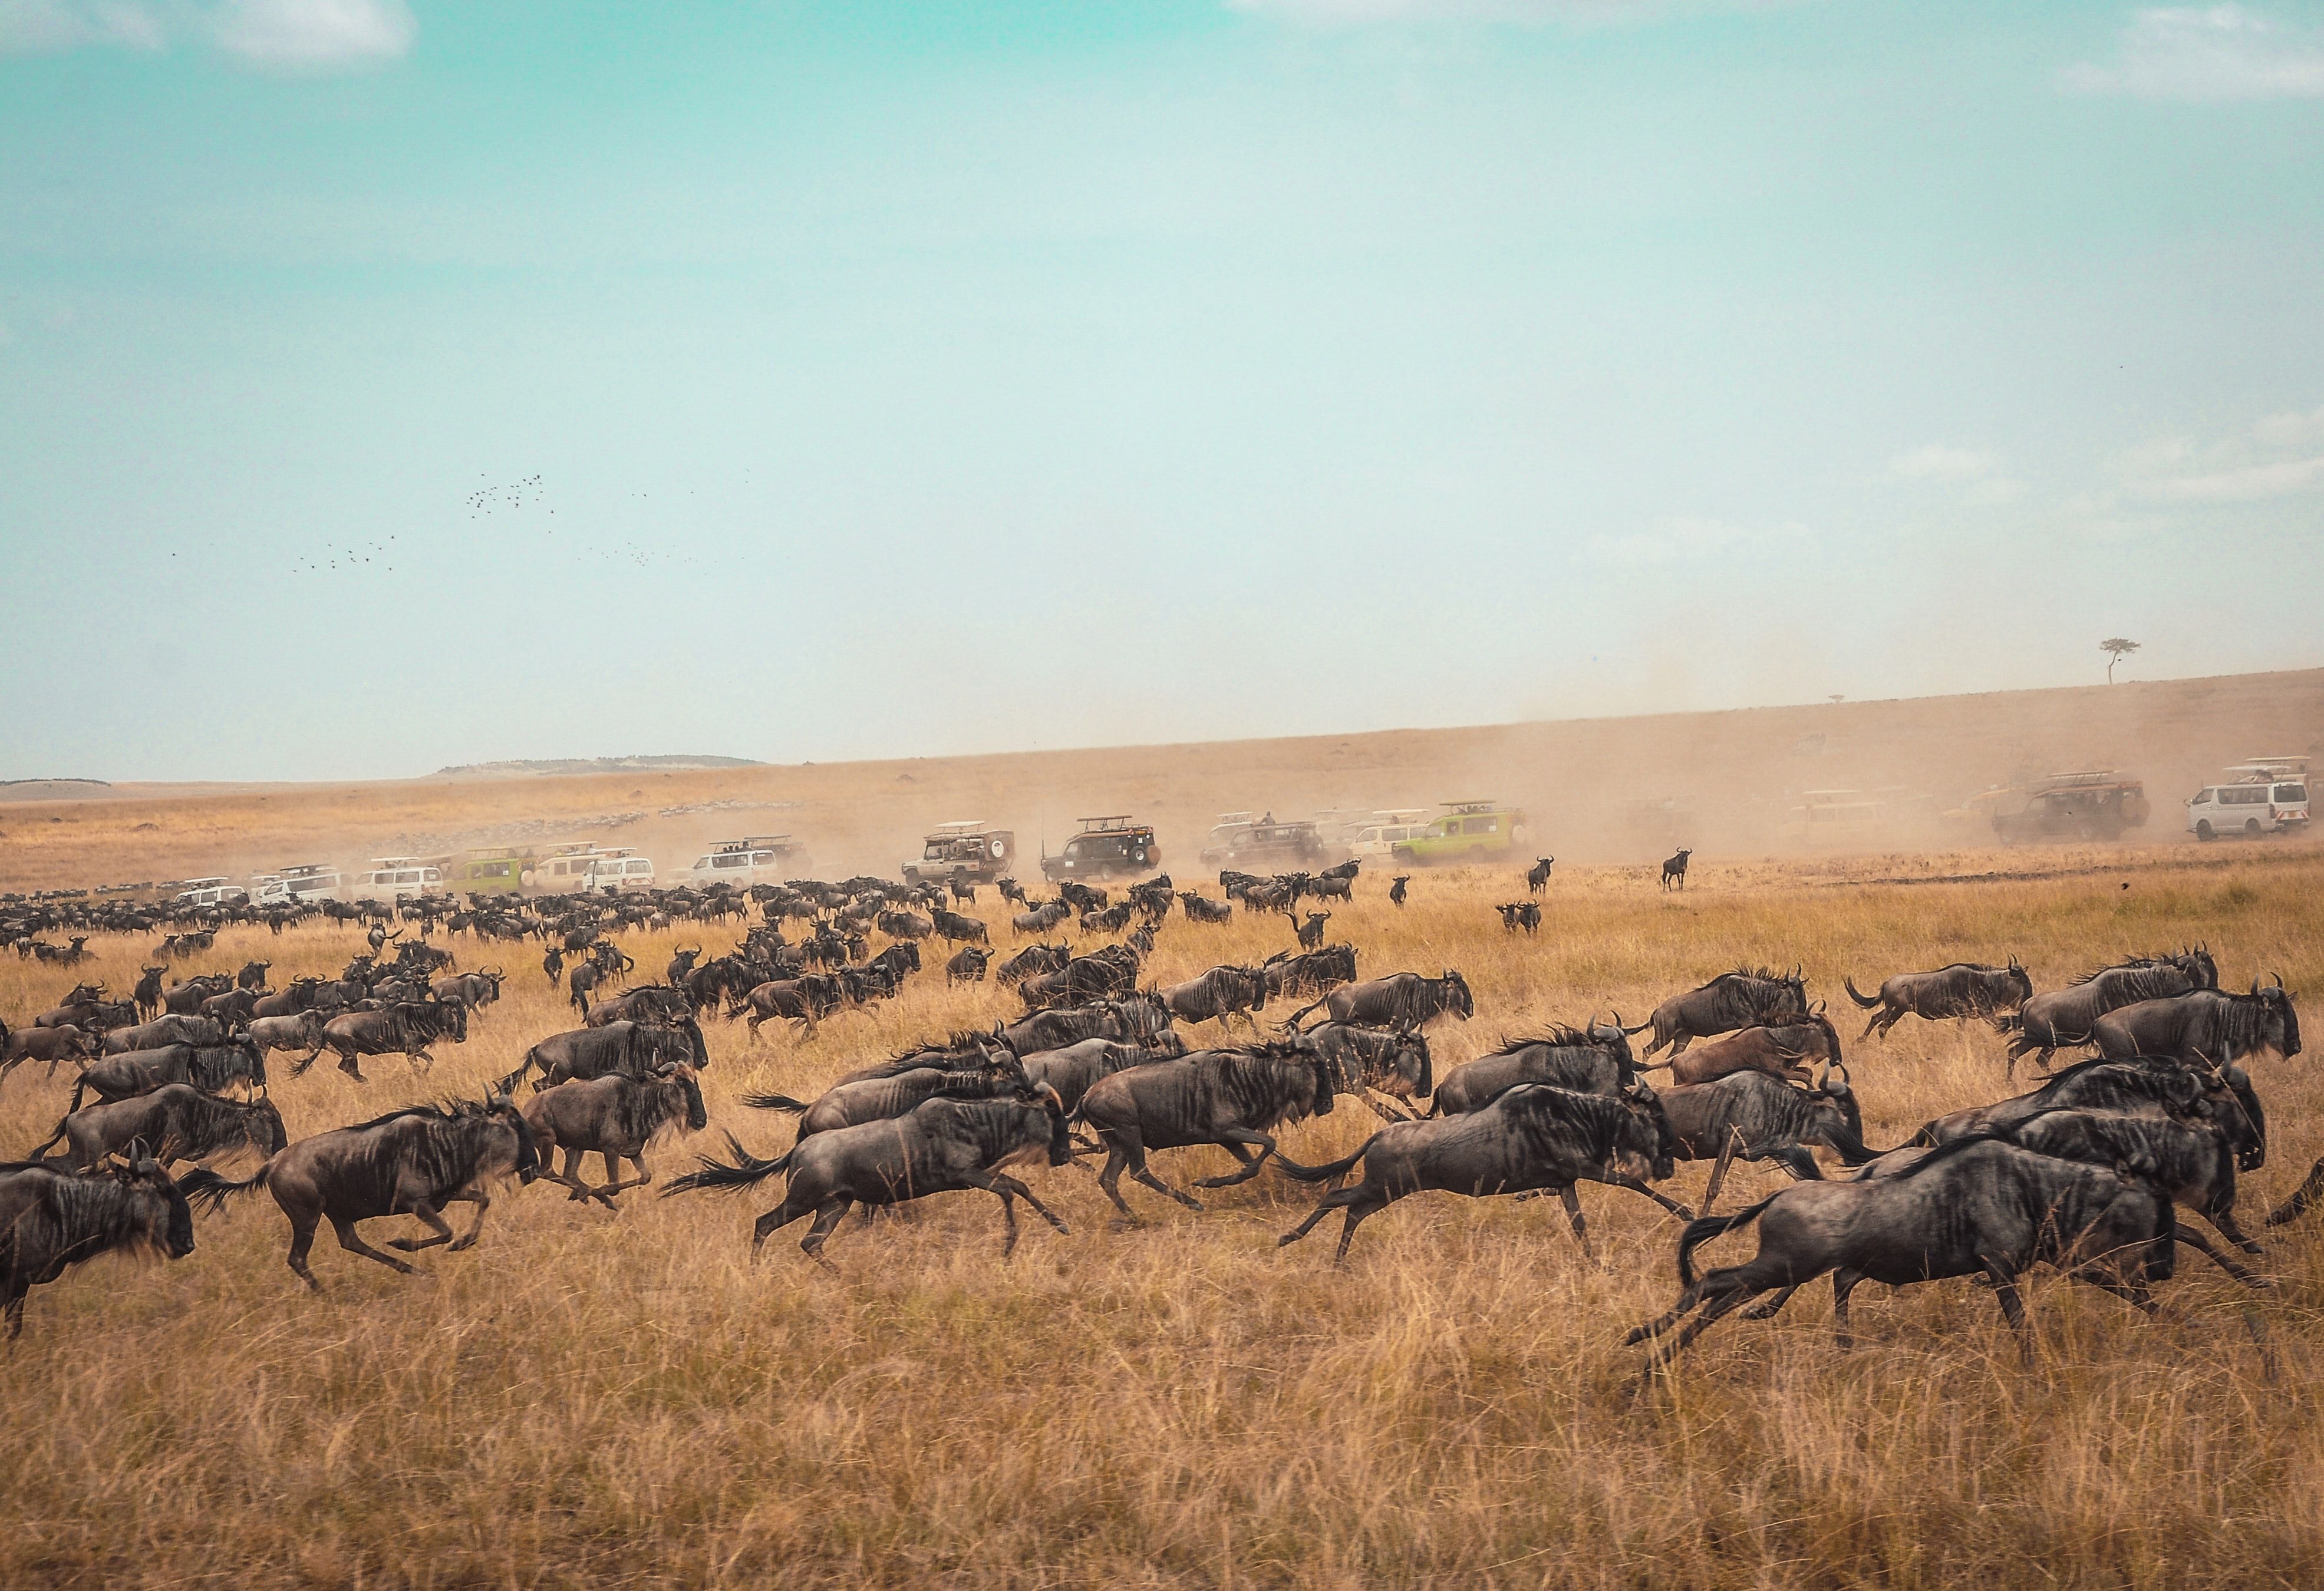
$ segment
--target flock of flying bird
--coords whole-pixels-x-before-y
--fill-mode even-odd
[[[2295,1001],[2280,981],[2227,993],[2207,950],[2134,958],[2043,995],[2015,961],[1894,976],[1871,995],[1846,987],[1881,1039],[1904,1016],[1990,1023],[2011,1035],[2009,1057],[2095,1049],[2026,1093],[1939,1118],[1886,1153],[1868,1147],[1838,1035],[1801,974],[1742,967],[1665,999],[1643,1024],[1550,1028],[1435,1075],[1425,1030],[1475,1008],[1459,972],[1355,979],[1352,946],[1140,989],[1138,970],[1173,899],[1164,880],[1142,935],[1084,958],[1038,946],[1000,967],[1028,1013],[989,1032],[950,1032],[846,1075],[814,1099],[746,1095],[743,1105],[795,1115],[798,1129],[780,1154],[753,1155],[737,1140],[663,1191],[735,1190],[782,1176],[786,1197],[757,1222],[752,1244],[802,1219],[814,1260],[844,1216],[960,1189],[995,1193],[1012,1250],[1017,1200],[1068,1230],[1013,1168],[1103,1155],[1098,1182],[1127,1225],[1122,1175],[1194,1210],[1201,1202],[1152,1172],[1152,1151],[1213,1144],[1240,1163],[1200,1188],[1245,1183],[1267,1166],[1327,1191],[1285,1245],[1341,1210],[1341,1259],[1361,1220],[1416,1191],[1558,1197],[1585,1252],[1590,1239],[1574,1190],[1585,1181],[1642,1193],[1681,1219],[1675,1304],[1630,1334],[1659,1360],[1738,1307],[1764,1319],[1809,1281],[1831,1274],[1841,1341],[1854,1286],[1980,1276],[2032,1353],[2018,1279],[2043,1265],[2153,1311],[2182,1245],[2254,1289],[2268,1285],[2228,1251],[2261,1252],[2235,1219],[2235,1178],[2264,1163],[2267,1128],[2251,1064],[2300,1053]],[[531,1046],[523,1067],[482,1101],[415,1106],[290,1143],[265,1088],[265,1039],[323,1049],[325,1028],[359,1019],[374,1053],[414,1053],[412,1036],[465,1038],[467,1016],[499,999],[501,974],[455,974],[434,952],[351,965],[329,1023],[322,1009],[254,989],[269,963],[254,961],[233,1001],[143,988],[169,1014],[133,1024],[93,986],[0,1039],[0,1081],[26,1058],[81,1067],[51,1157],[0,1165],[0,1303],[15,1335],[28,1290],[108,1247],[191,1252],[194,1212],[264,1189],[290,1220],[290,1266],[314,1287],[308,1252],[325,1221],[347,1252],[410,1271],[358,1234],[358,1222],[409,1213],[427,1234],[391,1241],[399,1251],[474,1244],[498,1182],[544,1177],[604,1206],[651,1179],[642,1156],[658,1137],[708,1126],[697,1074],[711,1061],[700,1024],[719,1004],[691,992],[692,954],[673,962],[669,977],[584,1005],[585,1026]],[[1384,1123],[1351,1154],[1319,1165],[1292,1161],[1277,1136],[1342,1099],[1359,1100]],[[1710,1213],[1736,1160],[1775,1163],[1796,1180],[1738,1213]],[[779,922],[856,898],[755,891],[779,946]],[[1700,1246],[1756,1226],[1757,1256],[1698,1275]],[[1682,1159],[1713,1163],[1698,1211],[1656,1190]],[[499,908],[567,932],[594,904],[511,899]],[[1251,1018],[1271,991],[1319,997],[1268,1037]],[[171,1167],[247,1148],[265,1157],[248,1178]],[[2324,1194],[2322,1162],[2269,1224],[2293,1219]],[[1177,1023],[1221,1022],[1219,1044],[1191,1047]],[[443,1210],[473,1203],[475,1219],[456,1237]],[[533,1065],[543,1074],[521,1105],[511,1090]],[[603,1184],[578,1174],[590,1154],[604,1159]],[[1253,1025],[1249,1043],[1224,1036],[1238,1016]],[[2227,1247],[2180,1220],[2198,1214]],[[1828,1179],[1818,1150],[1847,1169]]]

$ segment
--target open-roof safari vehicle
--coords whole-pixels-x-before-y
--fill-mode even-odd
[[[922,855],[901,864],[902,878],[908,883],[991,883],[1007,875],[1017,861],[1017,850],[1013,831],[991,827],[982,820],[951,822],[938,825],[924,838]]]
[[[1306,821],[1277,821],[1271,813],[1257,819],[1249,812],[1222,814],[1210,833],[1208,845],[1200,852],[1200,861],[1211,866],[1256,867],[1266,870],[1294,869],[1315,866],[1327,860],[1327,847],[1316,823]]]
[[[1137,823],[1128,814],[1082,817],[1080,832],[1067,840],[1057,856],[1043,855],[1040,864],[1044,876],[1053,880],[1069,878],[1075,880],[1139,875],[1158,869],[1161,856],[1151,826]]]
[[[788,869],[797,864],[805,849],[787,834],[752,836],[716,842],[687,869],[684,881],[698,887],[724,883],[742,888],[757,882],[781,881]]]
[[[1996,833],[2006,842],[2048,838],[2117,839],[2126,829],[2144,825],[2150,813],[2142,781],[2108,769],[2054,774],[2031,785],[2024,791],[2022,804],[2008,791],[1994,803],[1992,823]]]
[[[1491,801],[1443,802],[1447,811],[1396,846],[1391,854],[1395,860],[1416,865],[1444,865],[1496,860],[1512,853],[1529,838],[1525,814]]]
[[[2231,833],[2251,836],[2305,831],[2310,820],[2307,756],[2257,758],[2225,770],[2226,777],[2215,786],[2208,786],[2187,801],[2187,829],[2203,841]]]

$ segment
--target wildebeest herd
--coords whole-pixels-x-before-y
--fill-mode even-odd
[[[1354,900],[1353,863],[1318,876],[1222,874],[1220,900],[1159,878],[1118,893],[1070,883],[1046,902],[1003,880],[1019,945],[1001,955],[967,899],[873,878],[606,897],[509,896],[174,915],[123,903],[0,902],[0,933],[44,965],[82,963],[97,935],[167,933],[126,1000],[86,978],[0,1035],[0,1085],[18,1068],[69,1095],[47,1139],[0,1170],[0,1301],[15,1336],[28,1290],[108,1249],[193,1250],[196,1216],[263,1189],[290,1221],[289,1266],[313,1288],[309,1255],[324,1220],[346,1253],[410,1270],[358,1233],[359,1223],[409,1214],[425,1232],[388,1240],[394,1251],[474,1245],[497,1186],[546,1180],[603,1207],[652,1180],[645,1155],[659,1139],[711,1125],[699,1079],[714,1061],[705,1025],[733,1030],[746,1052],[779,1018],[801,1055],[827,1022],[892,998],[922,971],[924,941],[954,944],[944,979],[1011,989],[1024,1014],[985,1028],[932,1035],[808,1096],[752,1092],[740,1105],[794,1118],[786,1144],[741,1122],[665,1195],[785,1182],[752,1242],[803,1219],[813,1260],[848,1213],[971,1189],[998,1196],[1010,1253],[1020,1199],[1060,1233],[1068,1226],[1016,1172],[1038,1165],[1089,1171],[1124,1227],[1141,1222],[1121,1179],[1196,1212],[1203,1203],[1156,1168],[1162,1151],[1213,1145],[1237,1163],[1192,1190],[1246,1184],[1268,1170],[1325,1191],[1285,1246],[1339,1210],[1341,1260],[1361,1222],[1415,1192],[1556,1197],[1586,1254],[1581,1183],[1636,1191],[1678,1219],[1675,1303],[1628,1338],[1674,1354],[1725,1313],[1772,1316],[1805,1283],[1830,1273],[1841,1340],[1854,1287],[1980,1275],[2031,1349],[2019,1279],[2042,1265],[2154,1311],[2182,1242],[2246,1287],[2266,1287],[2235,1208],[2236,1177],[2264,1163],[2268,1124],[2252,1067],[2301,1053],[2295,1000],[2278,978],[2228,990],[2206,948],[2128,957],[2043,993],[2015,957],[1841,984],[1869,1020],[1855,1041],[1885,1040],[1904,1018],[1991,1025],[2006,1081],[2020,1059],[2079,1053],[2031,1090],[1931,1120],[1900,1145],[1873,1147],[1840,1035],[1801,968],[1738,967],[1666,998],[1635,1025],[1612,1012],[1520,1035],[1439,1073],[1428,1034],[1478,1012],[1467,979],[1452,967],[1360,977],[1356,945],[1323,943],[1327,913],[1299,914],[1302,900]],[[327,1051],[356,1082],[362,1058],[400,1055],[420,1074],[497,1005],[509,975],[492,961],[461,971],[457,945],[482,961],[494,943],[540,946],[541,975],[573,1003],[580,1025],[540,1037],[484,1099],[418,1104],[290,1142],[270,1093],[270,1055],[288,1052],[294,1079]],[[365,945],[336,976],[269,980],[271,962],[172,979],[169,968],[235,919],[282,931],[326,917],[362,929]],[[1158,933],[1197,936],[1237,914],[1283,914],[1295,939],[1282,952],[1164,983],[1146,974]],[[1381,1123],[1353,1152],[1309,1164],[1286,1153],[1286,1134],[1346,1100]],[[681,947],[657,980],[641,980],[623,933],[739,924],[732,948]],[[1737,1161],[1778,1167],[1792,1184],[1730,1215],[1711,1211]],[[1498,908],[1508,931],[1538,931],[1547,857],[1526,875],[1529,899]],[[1702,1246],[1749,1228],[1759,1248],[1748,1261],[1701,1270]],[[1711,1165],[1696,1209],[1658,1188],[1684,1160]],[[2295,1219],[2324,1194],[2323,1162],[2268,1224]],[[255,1154],[260,1163],[237,1181],[208,1164],[175,1165]],[[1110,943],[1078,946],[1044,937],[1069,923]],[[476,1207],[456,1237],[444,1210],[455,1202]]]

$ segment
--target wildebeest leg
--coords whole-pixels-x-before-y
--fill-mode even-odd
[[[809,1233],[800,1243],[801,1251],[824,1268],[835,1273],[836,1269],[823,1255],[822,1250],[830,1235],[838,1226],[854,1202],[849,1195],[834,1193],[818,1207]]]
[[[807,1214],[815,1207],[804,1205],[794,1207],[788,1196],[782,1204],[762,1215],[754,1225],[752,1247],[754,1256],[773,1232]]]
[[[1755,1321],[1770,1319],[1779,1312],[1800,1289],[1800,1284],[1789,1284],[1778,1291],[1773,1298],[1753,1305],[1743,1311],[1742,1318]],[[1835,1289],[1839,1279],[1835,1276]]]
[[[1692,1042],[1693,1035],[1688,1033],[1681,1032],[1673,1042],[1671,1052],[1674,1058],[1684,1053]]]
[[[2225,1237],[2246,1253],[2257,1255],[2264,1253],[2264,1246],[2243,1232],[2235,1219],[2231,1206],[2215,1211],[2203,1211],[2207,1220]]]
[[[754,1007],[746,1020],[748,1030],[749,1041],[754,1044],[759,1041],[760,1035],[759,1030],[761,1023],[766,1017]]]
[[[1585,1258],[1594,1261],[1596,1256],[1588,1238],[1585,1218],[1579,1200],[1577,1190],[1573,1184],[1569,1183],[1558,1191],[1558,1196],[1563,1207],[1574,1237]]]
[[[1248,1181],[1258,1173],[1268,1154],[1275,1152],[1275,1140],[1250,1129],[1231,1127],[1222,1130],[1218,1143],[1242,1163],[1238,1173],[1225,1176],[1197,1180],[1193,1185],[1204,1188],[1216,1188],[1236,1185]],[[1254,1145],[1259,1149],[1256,1155],[1250,1154],[1244,1145]]]
[[[416,1267],[372,1247],[362,1240],[355,1230],[355,1222],[352,1219],[334,1217],[332,1223],[341,1247],[347,1252],[377,1261],[404,1274],[413,1274]],[[303,1265],[294,1261],[294,1269],[303,1270]],[[310,1274],[308,1279],[320,1292]]]
[[[2201,1235],[2187,1226],[2179,1226],[2175,1233],[2176,1241],[2185,1244],[2209,1258],[2236,1281],[2255,1290],[2270,1290],[2273,1283],[2240,1265]]]
[[[417,1051],[407,1050],[403,1053],[415,1073],[431,1072],[434,1062],[432,1055],[424,1046]]]
[[[1694,1215],[1685,1205],[1672,1200],[1641,1181],[1627,1177],[1607,1178],[1607,1185],[1623,1189],[1641,1194],[1656,1203],[1667,1212],[1683,1220],[1692,1220]]]
[[[491,1202],[490,1195],[480,1187],[473,1186],[447,1197],[445,1202],[472,1202],[477,1207],[475,1216],[467,1231],[451,1243],[447,1252],[460,1252],[473,1246],[477,1240]]]
[[[420,1238],[401,1237],[389,1240],[389,1246],[408,1253],[451,1241],[453,1236],[451,1228],[436,1206],[424,1200],[413,1201],[409,1212],[429,1228],[434,1236]]]
[[[1353,1223],[1362,1218],[1353,1213],[1352,1206],[1367,1202],[1370,1184],[1351,1189],[1334,1190],[1325,1195],[1296,1228],[1278,1238],[1278,1248],[1305,1237],[1333,1209],[1351,1208],[1351,1224],[1343,1233],[1342,1255],[1345,1247],[1345,1237],[1351,1235]],[[1373,1209],[1384,1207],[1386,1200],[1371,1200]]]
[[[561,1146],[564,1157],[563,1172],[553,1179],[567,1186],[570,1191],[568,1197],[569,1201],[586,1201],[595,1192],[579,1175],[579,1169],[584,1158],[584,1151]],[[545,1164],[546,1154],[542,1156]]]
[[[649,1184],[651,1179],[650,1173],[643,1161],[642,1154],[619,1157],[627,1159],[638,1173],[633,1179],[621,1180],[618,1176],[617,1157],[610,1153],[605,1156],[609,1173],[614,1178],[602,1192],[606,1195]]]
[[[1061,1234],[1070,1235],[1070,1228],[1065,1221],[1044,1205],[1028,1187],[1019,1180],[1001,1173],[996,1172],[990,1174],[987,1185],[991,1190],[1003,1196],[1005,1209],[1009,1196],[1022,1197],[1032,1209]]]
[[[360,1071],[357,1057],[352,1052],[343,1055],[337,1067],[354,1081],[360,1082],[368,1082]]]
[[[1705,1191],[1701,1209],[1702,1215],[1707,1217],[1711,1214],[1719,1191],[1740,1141],[1738,1133],[1731,1128],[1716,1158]]]
[[[2034,1361],[2034,1340],[2023,1304],[2014,1271],[1997,1258],[1984,1257],[1982,1262],[2004,1315],[2019,1339],[2024,1365],[2030,1368]]]
[[[1737,1267],[1723,1273],[1714,1273],[1704,1278],[1703,1291],[1709,1301],[1698,1314],[1688,1321],[1666,1354],[1661,1354],[1656,1362],[1666,1365],[1685,1349],[1702,1332],[1725,1314],[1749,1302],[1767,1288],[1747,1279],[1744,1274],[1748,1267]]]
[[[1119,1189],[1120,1173],[1130,1163],[1130,1156],[1120,1145],[1109,1143],[1107,1163],[1099,1174],[1100,1186],[1121,1213],[1120,1219],[1123,1223],[1133,1225],[1140,1224],[1139,1219],[1123,1200]]]
[[[1841,1266],[1833,1273],[1835,1344],[1841,1349],[1852,1348],[1853,1345],[1848,1313],[1849,1297],[1856,1286],[1865,1279],[1861,1272]],[[1797,1287],[1786,1288],[1767,1309],[1766,1313],[1771,1316]]]

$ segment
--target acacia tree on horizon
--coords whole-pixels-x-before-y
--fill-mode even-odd
[[[2107,667],[2107,678],[2109,685],[2114,684],[2114,670],[2116,664],[2125,657],[2140,649],[2141,643],[2122,637],[2106,639],[2099,643],[2100,648],[2110,656]]]

